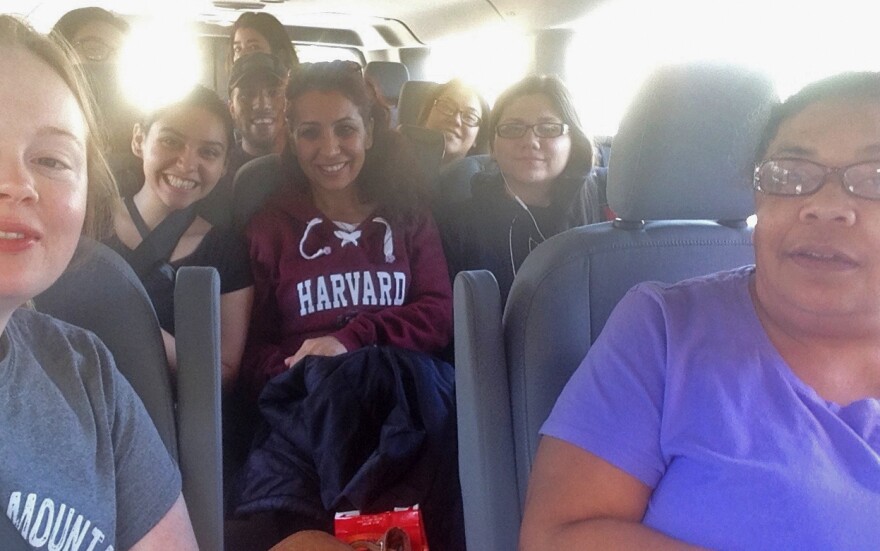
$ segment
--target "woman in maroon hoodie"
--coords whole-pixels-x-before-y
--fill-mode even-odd
[[[448,344],[451,334],[451,288],[437,228],[421,199],[420,172],[408,155],[400,135],[390,129],[388,111],[362,76],[358,65],[345,62],[308,64],[288,88],[290,158],[284,188],[251,220],[247,229],[256,293],[249,341],[245,354],[244,379],[254,397],[270,378],[287,370],[307,355],[333,356],[371,345],[388,345],[429,353],[439,352]]]
[[[283,511],[282,534],[308,528],[331,529],[334,510],[378,510],[421,503],[429,535],[444,550],[461,548],[460,502],[455,464],[455,422],[452,367],[431,357],[449,345],[452,325],[451,288],[438,230],[422,199],[420,170],[409,154],[400,135],[389,129],[389,114],[355,63],[334,62],[303,65],[288,87],[289,152],[283,162],[283,187],[246,226],[255,283],[255,302],[242,371],[243,392],[253,400],[260,394],[259,407],[268,431],[260,431],[241,476],[238,512]]]

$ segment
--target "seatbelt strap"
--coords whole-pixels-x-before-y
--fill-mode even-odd
[[[171,213],[158,225],[154,229],[150,230],[137,208],[132,197],[125,197],[124,202],[134,224],[142,238],[142,243],[135,249],[130,257],[130,263],[137,274],[142,276],[152,270],[157,263],[168,262],[181,237],[191,225],[197,215],[194,206]]]

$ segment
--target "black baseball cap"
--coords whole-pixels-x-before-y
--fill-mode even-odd
[[[288,70],[276,56],[263,52],[252,52],[241,57],[235,61],[231,69],[229,81],[229,90],[232,90],[240,84],[242,80],[260,75],[267,75],[275,78],[281,82],[288,76]]]

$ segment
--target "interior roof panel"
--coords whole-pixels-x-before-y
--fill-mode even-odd
[[[603,2],[603,0],[488,0],[505,20],[527,29],[540,29],[564,26],[581,19],[588,12]]]
[[[505,21],[525,30],[562,26],[579,19],[590,9],[604,0],[285,0],[281,2],[266,2],[263,11],[271,13],[288,25],[321,26],[356,29],[365,25],[374,25],[383,18],[400,21],[414,35],[414,39],[426,44],[463,32]],[[0,0],[0,5],[14,3],[18,13],[33,14],[41,12],[45,19],[57,20],[60,15],[75,7],[97,5],[123,14],[136,16],[163,10],[185,18],[227,25],[237,18],[241,11],[216,7],[211,0],[156,0],[150,3],[139,0],[13,0]],[[45,21],[42,26],[51,26],[51,22]],[[317,25],[313,21],[325,22]]]

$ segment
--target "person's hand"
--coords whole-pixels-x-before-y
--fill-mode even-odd
[[[310,355],[323,356],[335,356],[348,352],[344,346],[337,338],[330,336],[325,336],[317,338],[305,340],[298,351],[294,355],[289,357],[284,360],[285,365],[290,368],[306,356]]]
[[[323,532],[311,530],[298,532],[279,543],[269,551],[353,551],[353,547],[337,539],[331,535]]]

